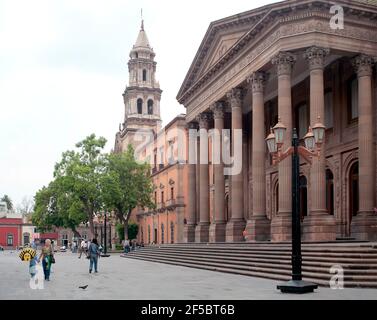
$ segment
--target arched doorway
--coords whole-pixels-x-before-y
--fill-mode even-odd
[[[330,215],[334,215],[334,179],[332,171],[329,169],[327,169],[326,172],[326,208],[328,212]]]
[[[349,221],[348,225],[349,235],[351,234],[351,228],[350,228],[353,216],[356,216],[358,212],[359,208],[359,171],[358,162],[355,162],[351,167],[349,173]]]
[[[299,186],[300,206],[300,213],[301,221],[303,221],[305,217],[306,217],[308,212],[307,193],[307,178],[303,175],[299,177]]]

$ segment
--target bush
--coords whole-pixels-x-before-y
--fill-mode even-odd
[[[130,240],[135,239],[137,238],[138,230],[138,225],[134,223],[129,223],[128,228],[128,237]],[[117,225],[116,223],[116,230],[119,238],[121,242],[122,241],[124,240],[124,229],[122,224],[118,223]]]
[[[123,246],[120,244],[116,244],[115,247],[116,250],[123,250]]]
[[[128,225],[128,235],[130,240],[132,240],[137,238],[138,230],[138,225],[134,223],[132,223]]]

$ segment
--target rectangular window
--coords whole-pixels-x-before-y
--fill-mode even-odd
[[[331,91],[327,91],[329,92],[325,93],[325,116],[324,123],[326,127],[326,129],[333,128],[333,92]]]
[[[8,234],[7,237],[7,246],[13,246],[13,234]]]
[[[155,200],[155,205],[157,205],[157,192],[154,193],[154,199],[155,197],[154,202]]]
[[[161,191],[161,203],[164,203],[164,191]]]
[[[174,187],[171,187],[171,199],[174,199]]]

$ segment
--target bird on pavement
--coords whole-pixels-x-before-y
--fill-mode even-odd
[[[83,286],[80,286],[78,287],[84,290],[89,286],[87,285]]]

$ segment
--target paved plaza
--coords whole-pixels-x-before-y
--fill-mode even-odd
[[[32,290],[29,285],[28,263],[21,262],[16,251],[0,252],[0,299],[130,299],[162,299],[166,300],[183,299],[187,300],[200,299],[223,299],[227,300],[238,299],[338,299],[377,299],[377,289],[353,289],[333,290],[326,288],[320,288],[316,293],[301,295],[291,295],[283,294],[276,290],[276,281],[209,271],[122,258],[117,254],[107,258],[101,258],[99,262],[99,274],[88,274],[88,260],[84,258],[78,259],[76,255],[69,252],[56,254],[56,263],[52,269],[51,282],[45,282],[43,290]],[[78,287],[88,285],[84,291]]]

